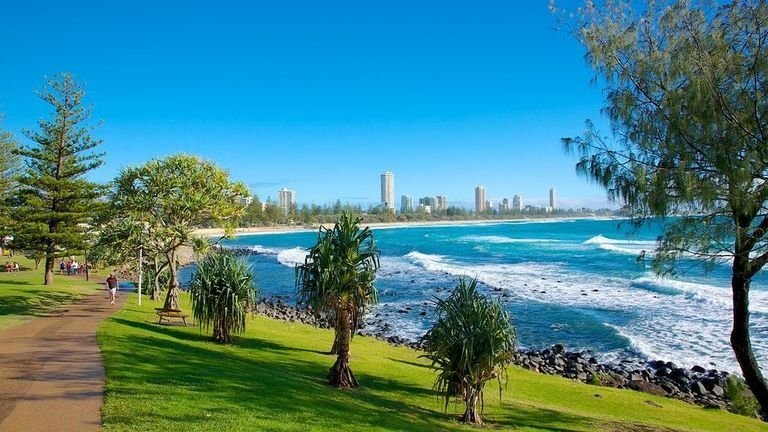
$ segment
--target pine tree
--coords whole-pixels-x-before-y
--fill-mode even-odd
[[[85,179],[85,174],[101,165],[103,154],[91,152],[102,140],[91,139],[90,109],[82,104],[85,91],[70,74],[61,74],[48,81],[46,87],[36,94],[53,108],[51,119],[38,121],[38,130],[23,130],[24,135],[33,143],[22,147],[16,152],[25,159],[26,167],[19,179],[20,189],[12,214],[16,226],[15,247],[45,253],[45,285],[53,284],[54,258],[84,249],[87,225],[98,206],[97,199],[101,193],[98,185]]]
[[[0,202],[3,202],[0,206],[0,238],[13,233],[8,231],[10,227],[10,221],[8,218],[8,206],[5,205],[15,192],[18,186],[17,177],[21,166],[19,156],[15,153],[18,148],[16,139],[10,132],[0,129]],[[1,243],[0,247],[4,247],[5,243]]]

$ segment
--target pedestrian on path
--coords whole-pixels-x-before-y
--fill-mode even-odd
[[[118,281],[116,277],[112,274],[110,274],[106,281],[107,288],[110,292],[110,296],[111,304],[115,305],[115,297],[118,286]]]

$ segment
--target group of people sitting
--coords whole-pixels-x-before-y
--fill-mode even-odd
[[[12,262],[7,261],[5,265],[5,272],[17,272],[21,269],[20,268],[19,264],[16,262],[10,263]]]
[[[76,261],[72,259],[66,261],[62,259],[59,265],[61,275],[62,274],[71,275],[75,275],[84,274],[86,271],[86,267],[80,264]]]

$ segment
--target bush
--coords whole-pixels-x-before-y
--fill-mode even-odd
[[[213,327],[213,339],[220,343],[231,343],[231,334],[245,332],[246,313],[254,309],[258,293],[253,281],[253,276],[250,266],[240,259],[228,252],[219,250],[208,254],[199,264],[192,278],[190,291],[194,318],[203,329]]]
[[[734,413],[750,417],[757,417],[760,407],[756,399],[744,380],[739,377],[731,375],[727,380],[725,390],[725,394],[731,402],[729,410]]]
[[[461,278],[456,288],[446,300],[436,300],[437,323],[423,338],[426,354],[422,356],[432,361],[431,367],[439,372],[434,387],[444,397],[446,409],[451,398],[463,399],[466,408],[461,420],[466,423],[482,424],[483,390],[487,381],[497,380],[501,386],[501,380],[506,378],[506,366],[510,363],[516,340],[516,334],[509,315],[500,302],[494,302],[476,291],[477,280],[469,282]]]

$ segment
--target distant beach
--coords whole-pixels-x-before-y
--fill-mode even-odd
[[[507,223],[534,223],[561,222],[565,220],[619,220],[623,218],[596,216],[586,216],[583,217],[526,218],[500,219],[476,220],[451,220],[396,222],[389,222],[362,224],[373,229],[382,229],[406,227],[454,226],[467,225],[489,225]],[[241,236],[271,234],[281,234],[285,233],[315,231],[322,225],[333,225],[316,223],[309,225],[288,225],[262,226],[242,228],[236,228],[233,232],[235,236]],[[194,231],[195,235],[202,237],[217,237],[225,235],[225,230],[221,228],[201,228]]]

